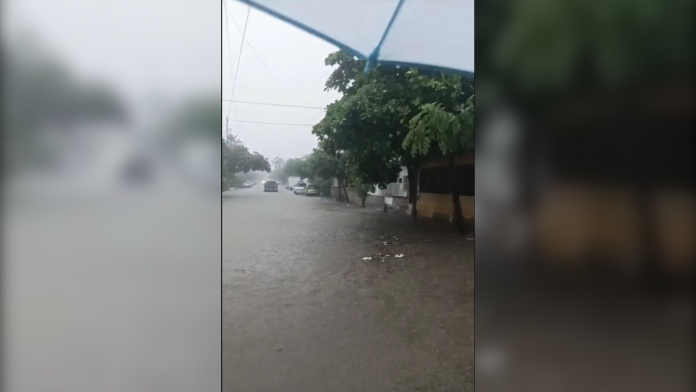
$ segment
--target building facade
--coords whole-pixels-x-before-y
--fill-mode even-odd
[[[418,215],[422,217],[452,221],[453,213],[453,202],[450,190],[449,179],[449,169],[446,159],[442,157],[429,160],[421,166],[419,173],[419,180],[417,206]],[[456,157],[455,162],[456,179],[459,191],[459,199],[462,209],[462,213],[465,220],[473,220],[475,215],[474,178],[474,154],[467,154]]]

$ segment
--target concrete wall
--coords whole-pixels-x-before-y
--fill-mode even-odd
[[[633,188],[627,187],[602,188],[586,184],[565,183],[552,186],[545,191],[534,216],[533,233],[537,247],[541,254],[550,260],[560,260],[568,264],[597,255],[616,262],[618,266],[640,268],[640,256],[644,250],[641,214],[642,206]],[[669,190],[661,190],[652,194],[652,220],[659,260],[667,269],[684,274],[693,266],[696,259],[696,244],[693,240],[696,236],[696,203],[693,192]]]
[[[387,197],[386,199],[388,204],[392,206],[392,208],[401,209],[408,209],[409,207],[409,203],[408,198],[404,197]]]
[[[451,221],[451,215],[453,212],[453,204],[451,195],[437,194],[421,193],[417,203],[418,215],[424,217]],[[466,196],[459,196],[460,203],[462,207],[462,212],[465,219],[474,219],[474,197]]]
[[[384,197],[382,196],[368,194],[365,205],[372,207],[382,207],[384,202]],[[361,199],[359,195],[353,190],[349,188],[348,190],[348,194],[351,204],[361,206]],[[338,199],[339,192],[339,188],[335,185],[331,190],[331,196],[336,199]],[[345,194],[341,191],[342,196],[345,198]]]
[[[375,195],[368,194],[366,199],[365,206],[368,207],[382,207],[384,202],[384,197]],[[362,205],[361,199],[357,192],[349,188],[348,192],[350,199],[351,204],[358,205]]]
[[[417,206],[419,216],[429,218],[446,220],[451,221],[453,210],[452,196],[448,194],[419,193],[419,197]],[[473,220],[475,216],[475,197],[467,196],[461,196],[459,197],[463,215],[466,220]],[[369,194],[366,201],[366,206],[375,207],[382,207],[384,202],[383,191],[378,190],[375,194]],[[410,205],[407,198],[403,197],[391,197],[387,199],[392,208],[403,208],[410,211]],[[443,157],[430,160],[422,165],[422,168],[447,166],[446,159]],[[456,157],[455,164],[460,165],[474,164],[474,154],[468,154]],[[351,204],[360,205],[360,198],[355,191],[348,189]],[[334,186],[331,191],[331,196],[338,199],[338,189],[337,182],[334,178]],[[404,166],[400,175],[407,176],[407,170]]]
[[[451,221],[453,212],[453,207],[452,196],[448,194],[419,193],[419,198],[417,203],[418,215],[424,217]],[[467,196],[459,196],[460,203],[462,207],[462,212],[465,219],[474,219],[475,215],[474,209],[475,201],[475,197]],[[474,154],[467,154],[455,158],[455,165],[465,165],[474,164]],[[422,165],[421,168],[440,167],[447,165],[445,157],[430,160]]]
[[[408,174],[408,170],[406,166],[402,166],[400,172],[395,180],[395,183],[391,183],[399,186],[403,183],[405,183]],[[370,194],[380,196],[385,196],[387,189],[380,189],[375,185],[375,192],[370,192]],[[402,193],[395,196],[400,196],[404,197],[407,196],[407,188],[405,185],[403,188],[403,192],[399,192]],[[402,178],[402,183],[398,183],[399,178]]]

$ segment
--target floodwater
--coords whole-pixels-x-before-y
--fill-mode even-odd
[[[297,196],[282,188],[276,193],[264,193],[262,185],[223,193],[223,347],[223,391],[260,391],[306,392],[313,391],[474,391],[474,242],[456,234],[449,225],[423,220],[416,231],[411,226],[410,217],[399,211],[385,213],[369,207],[362,208],[329,199]]]

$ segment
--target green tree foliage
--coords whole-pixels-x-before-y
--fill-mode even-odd
[[[308,177],[312,178],[317,177],[326,178],[343,177],[345,172],[344,164],[334,155],[322,150],[316,149],[314,151],[306,161],[311,173]]]
[[[227,135],[227,143],[232,144],[242,144],[242,142],[237,135]]]
[[[229,169],[228,164],[227,149],[225,143],[223,139],[222,144],[222,190],[225,191],[229,189],[231,185],[232,174]]]
[[[125,125],[129,120],[127,107],[113,89],[101,84],[89,83],[79,80],[57,59],[38,43],[30,41],[21,44],[11,43],[2,45],[3,73],[2,104],[3,118],[2,129],[4,140],[2,154],[3,163],[8,174],[38,162],[51,163],[65,154],[71,153],[54,147],[46,147],[45,138],[60,132],[64,139],[71,137],[70,130],[81,125],[106,124]]]
[[[336,178],[342,181],[346,178],[346,160],[338,154],[329,152],[319,149],[315,149],[313,153],[307,158],[308,167],[311,173],[309,177],[314,184],[320,187],[321,191],[326,195],[330,195],[331,188],[333,185],[333,179]],[[341,184],[339,184],[339,196],[340,192]]]
[[[476,27],[477,68],[493,72],[492,78],[506,81],[514,93],[520,94],[528,100],[546,94],[552,97],[575,90],[632,83],[645,83],[646,77],[652,81],[659,77],[690,74],[694,66],[694,2],[690,0],[563,0],[491,0],[477,4],[476,13],[478,23]]]
[[[230,145],[227,150],[227,154],[226,158],[227,162],[227,166],[230,173],[247,173],[250,171],[265,171],[270,172],[270,165],[267,160],[267,159],[257,152],[250,152],[245,146],[239,145]]]
[[[221,108],[214,95],[199,97],[195,97],[187,101],[179,110],[177,114],[168,126],[171,132],[168,132],[170,139],[175,139],[177,143],[186,143],[187,140],[200,138],[204,138],[214,143],[219,136],[221,124]]]
[[[473,86],[464,85],[461,78],[443,75],[439,77],[425,76],[413,69],[407,72],[407,78],[414,91],[419,93],[417,99],[421,103],[417,110],[408,122],[409,131],[404,139],[403,147],[409,151],[411,155],[426,155],[430,152],[431,142],[435,143],[443,154],[474,151],[475,143],[474,114],[474,103]]]
[[[326,117],[314,127],[313,132],[318,137],[320,148],[329,153],[346,155],[346,163],[351,176],[360,183],[376,185],[382,187],[395,180],[401,165],[407,166],[409,175],[409,195],[414,223],[417,217],[417,175],[422,159],[437,152],[415,134],[410,138],[418,144],[418,154],[405,150],[404,143],[411,130],[411,119],[421,113],[424,105],[436,105],[444,111],[450,113],[458,113],[464,110],[467,98],[472,94],[472,90],[460,76],[387,66],[377,67],[367,74],[363,73],[365,62],[340,51],[328,56],[325,63],[335,68],[325,85],[326,90],[335,90],[343,93],[343,97],[327,107]],[[473,132],[467,140],[473,149]],[[451,144],[443,138],[443,144]]]
[[[277,157],[271,161],[271,162],[275,171],[276,170],[283,168],[285,164],[285,160],[283,158]]]
[[[307,179],[311,180],[316,179],[311,167],[310,156],[299,160],[296,168],[297,170],[297,174],[302,180]]]
[[[368,196],[369,192],[374,192],[376,187],[372,184],[364,182],[360,177],[353,177],[351,182],[353,187],[361,199],[361,206],[365,208],[365,203]]]
[[[448,112],[438,103],[422,105],[420,112],[408,122],[411,130],[404,141],[404,147],[413,155],[425,155],[429,151],[431,142],[438,145],[443,155],[460,151],[473,149],[474,141],[474,133],[473,126],[466,125],[473,123],[466,117],[467,109],[463,107],[455,112]]]
[[[251,171],[262,171],[271,172],[271,167],[267,159],[257,152],[251,152],[244,146],[240,144],[224,143],[223,140],[222,148],[223,162],[225,167],[223,169],[223,189],[227,189],[236,173],[247,173]]]
[[[303,178],[308,178],[312,173],[308,165],[309,165],[308,161],[309,155],[304,157],[296,158],[291,158],[287,160],[283,160],[282,158],[275,158],[274,161],[279,164],[282,161],[282,165],[278,165],[271,173],[271,177],[281,182],[286,182],[290,176],[297,176]]]
[[[302,177],[305,172],[302,167],[304,163],[302,158],[291,158],[286,161],[284,169],[285,175],[289,177],[292,176],[298,176]]]
[[[405,156],[401,144],[408,130],[404,121],[410,109],[404,70],[391,67],[379,67],[368,74],[364,74],[364,62],[340,51],[331,54],[326,60],[326,65],[337,66],[325,85],[327,90],[333,89],[345,94],[341,99],[328,106],[325,118],[313,128],[313,133],[318,136],[320,147],[328,153],[343,157],[346,163],[346,167],[354,179],[384,187],[395,180],[404,158],[412,162],[416,160]],[[344,177],[339,179],[339,185],[344,184]]]
[[[455,153],[463,151],[472,151],[474,147],[474,96],[472,95],[465,104],[458,105],[453,112],[447,111],[440,103],[431,103],[422,105],[419,113],[409,121],[410,131],[405,140],[403,146],[413,155],[425,155],[430,149],[430,143],[436,143],[441,151],[446,156],[449,169],[450,192],[452,197],[454,210],[453,224],[460,230],[464,230],[464,221],[459,196],[455,171]]]

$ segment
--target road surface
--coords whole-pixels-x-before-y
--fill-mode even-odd
[[[250,189],[239,189],[223,193],[223,288],[223,390],[228,392],[459,391],[473,391],[474,305],[473,242],[455,234],[448,226],[425,221],[418,230],[411,229],[409,217],[401,212],[384,213],[372,208],[350,207],[330,199],[296,196],[282,187],[278,193],[264,193],[260,184]]]

